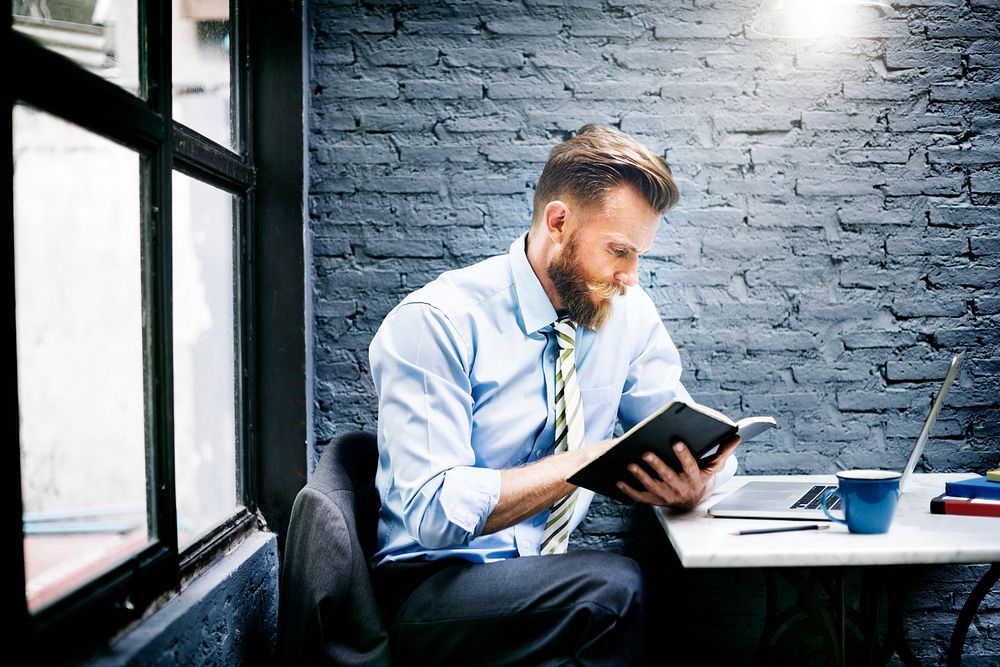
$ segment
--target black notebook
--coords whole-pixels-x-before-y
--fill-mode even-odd
[[[624,481],[634,488],[641,490],[641,484],[627,469],[628,464],[637,463],[655,476],[651,469],[641,458],[644,453],[652,451],[677,472],[683,469],[673,450],[673,445],[678,441],[683,441],[702,467],[710,462],[720,446],[735,435],[740,435],[744,442],[775,426],[777,422],[771,417],[748,417],[735,421],[720,412],[696,403],[677,400],[667,404],[618,438],[608,450],[567,478],[568,482],[622,501],[632,501],[617,488],[617,482]]]

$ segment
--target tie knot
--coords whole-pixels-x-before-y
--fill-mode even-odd
[[[567,317],[563,317],[553,323],[553,326],[560,349],[574,349],[575,341],[576,323]]]

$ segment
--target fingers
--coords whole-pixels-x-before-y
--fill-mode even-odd
[[[674,452],[682,466],[684,472],[690,479],[697,479],[700,473],[700,470],[696,460],[686,445],[682,442],[676,442],[673,447]]]

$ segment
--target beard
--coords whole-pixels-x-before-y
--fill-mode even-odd
[[[595,331],[601,328],[610,317],[613,307],[613,297],[626,294],[626,287],[619,284],[588,280],[579,265],[577,254],[577,243],[571,235],[566,247],[551,263],[547,269],[547,275],[552,282],[557,295],[573,321],[580,325]]]

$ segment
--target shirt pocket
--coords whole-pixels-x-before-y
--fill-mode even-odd
[[[580,388],[581,399],[583,406],[585,424],[586,442],[591,442],[608,439],[612,436],[617,418],[617,412],[621,396],[622,384],[617,383],[600,387]]]

